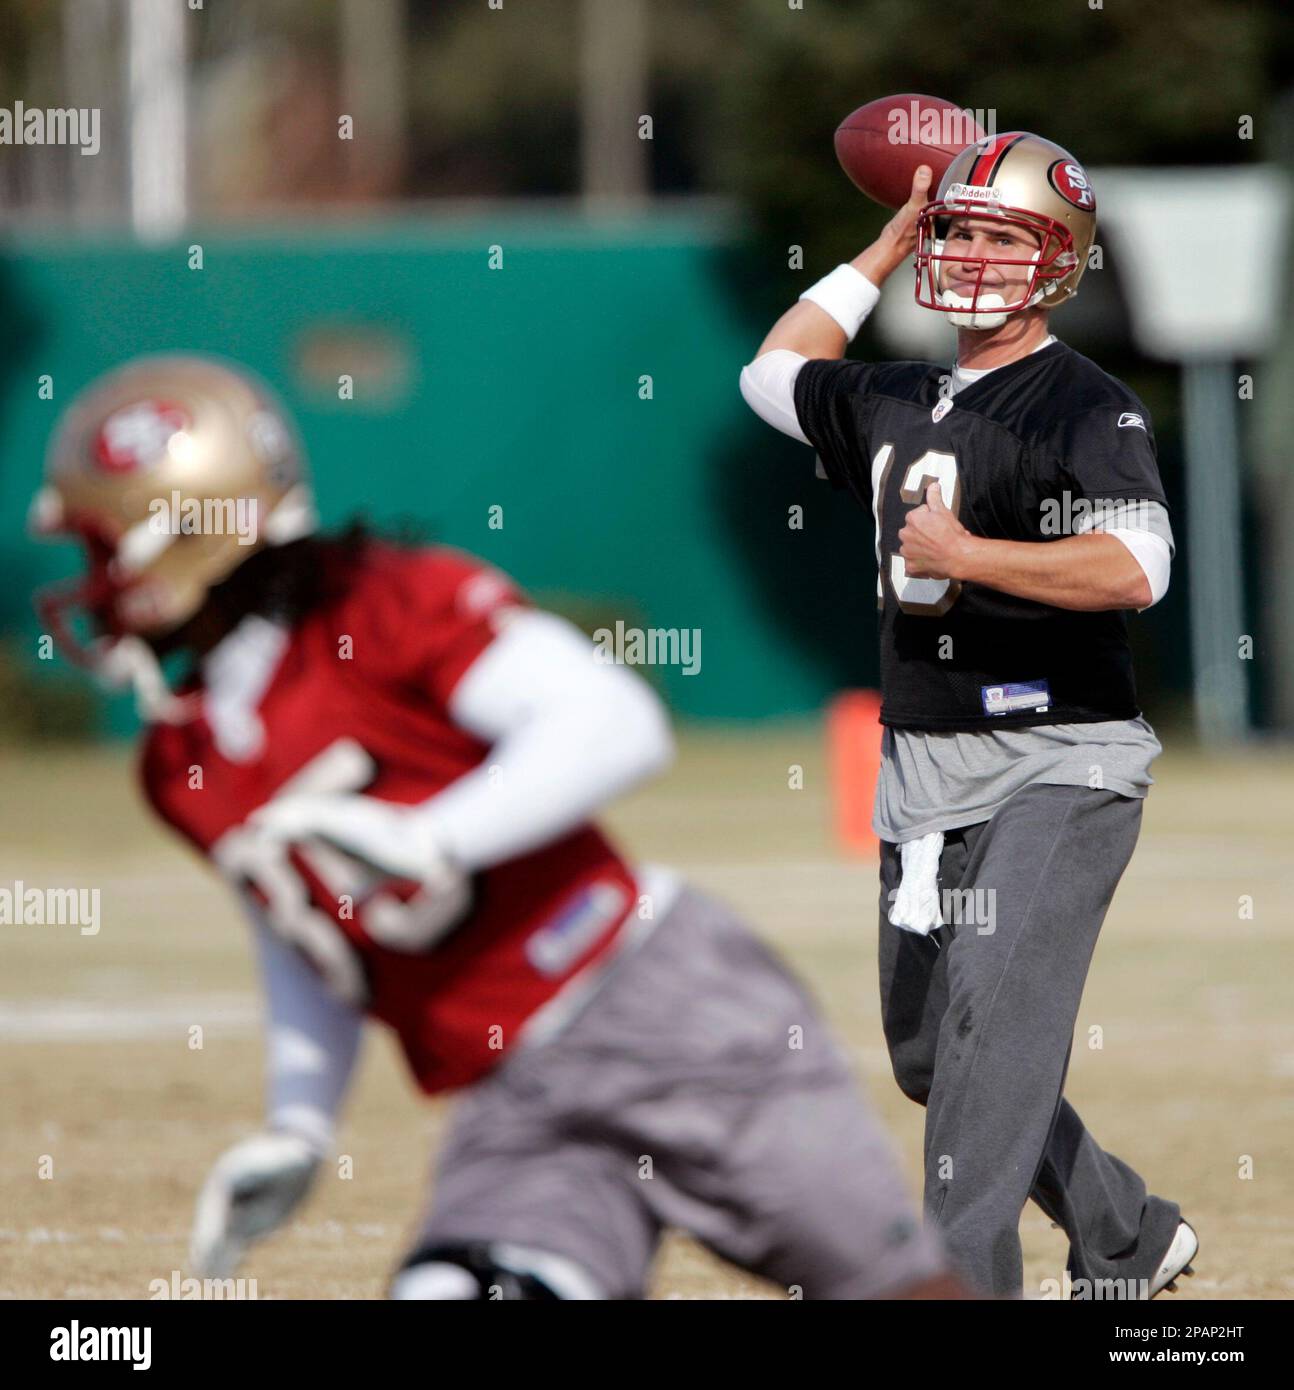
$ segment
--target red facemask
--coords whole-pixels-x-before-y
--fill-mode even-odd
[[[919,306],[948,313],[972,313],[980,310],[981,293],[1002,297],[999,287],[983,288],[985,271],[990,265],[1028,269],[1031,274],[1016,301],[983,307],[983,313],[1015,312],[1028,307],[1054,282],[1063,279],[1077,263],[1071,231],[1063,223],[1045,216],[1012,209],[997,210],[937,201],[927,204],[918,215],[915,296]],[[944,249],[949,222],[953,216],[990,218],[1005,225],[1023,229],[1039,239],[1039,251],[1030,257],[975,257]],[[944,304],[938,276],[944,262],[979,267],[974,284],[955,292],[970,299],[969,305]]]

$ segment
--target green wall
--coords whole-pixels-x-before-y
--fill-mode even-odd
[[[33,584],[69,570],[69,555],[25,539],[21,525],[55,413],[93,375],[140,351],[217,351],[253,366],[281,391],[298,417],[329,524],[361,509],[376,522],[420,518],[436,536],[498,562],[540,598],[650,626],[702,629],[701,674],[666,668],[656,673],[677,713],[703,718],[772,716],[815,709],[842,679],[866,678],[871,660],[870,535],[811,479],[811,454],[755,422],[738,396],[737,375],[761,335],[760,315],[740,311],[745,254],[731,229],[691,214],[622,224],[511,214],[506,217],[282,227],[259,234],[196,233],[181,244],[143,250],[127,240],[11,239],[0,251],[0,305],[7,343],[0,379],[0,515],[7,582],[0,593],[0,624],[30,653],[37,630],[27,602]],[[843,584],[835,561],[843,548],[861,561]],[[337,400],[338,373],[355,374],[355,400]],[[805,530],[787,528],[788,505],[807,506]],[[41,375],[53,376],[54,401],[38,399]],[[189,243],[202,244],[203,268],[189,268]],[[502,247],[503,268],[489,269],[489,247]],[[640,399],[640,376],[652,376],[653,399]],[[488,527],[493,505],[503,507],[502,530]]]

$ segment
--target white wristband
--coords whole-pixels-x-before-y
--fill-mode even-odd
[[[852,341],[879,299],[880,289],[850,264],[841,264],[798,297],[815,304],[830,316],[844,331],[848,340]]]

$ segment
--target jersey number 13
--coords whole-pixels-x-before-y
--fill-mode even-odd
[[[887,581],[899,607],[905,613],[921,616],[939,616],[948,611],[961,595],[961,581],[951,579],[918,578],[908,575],[903,556],[883,547],[883,503],[895,460],[895,445],[887,442],[878,449],[871,463],[872,502],[875,525],[875,543],[878,572],[878,607],[884,600],[884,585]],[[904,503],[918,505],[924,502],[927,489],[932,482],[938,483],[944,504],[955,516],[959,514],[961,489],[955,456],[947,452],[928,450],[904,469],[898,495]]]

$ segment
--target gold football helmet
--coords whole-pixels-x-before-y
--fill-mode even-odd
[[[957,155],[944,173],[936,197],[918,214],[915,299],[921,306],[949,314],[951,323],[959,327],[996,328],[1006,321],[1006,315],[1038,305],[1053,309],[1073,296],[1083,273],[1096,230],[1095,195],[1083,167],[1061,147],[1038,136],[1017,131],[982,139]],[[945,251],[945,239],[953,217],[994,218],[1032,233],[1038,244],[1030,259],[972,257]],[[1008,304],[994,291],[981,289],[987,265],[1026,267],[1031,271],[1020,297]],[[970,296],[939,287],[940,272],[945,262],[972,263],[979,260],[979,273]]]
[[[136,359],[92,382],[68,405],[49,446],[44,483],[32,503],[29,526],[36,535],[77,538],[85,548],[89,566],[77,580],[38,592],[36,607],[51,634],[70,658],[93,669],[113,686],[133,680],[147,714],[167,719],[177,712],[147,638],[163,638],[198,612],[211,589],[260,549],[306,536],[316,528],[317,518],[302,453],[289,417],[266,387],[241,367],[201,356],[164,355]],[[93,630],[89,642],[74,633],[70,619],[76,611],[89,616]]]

